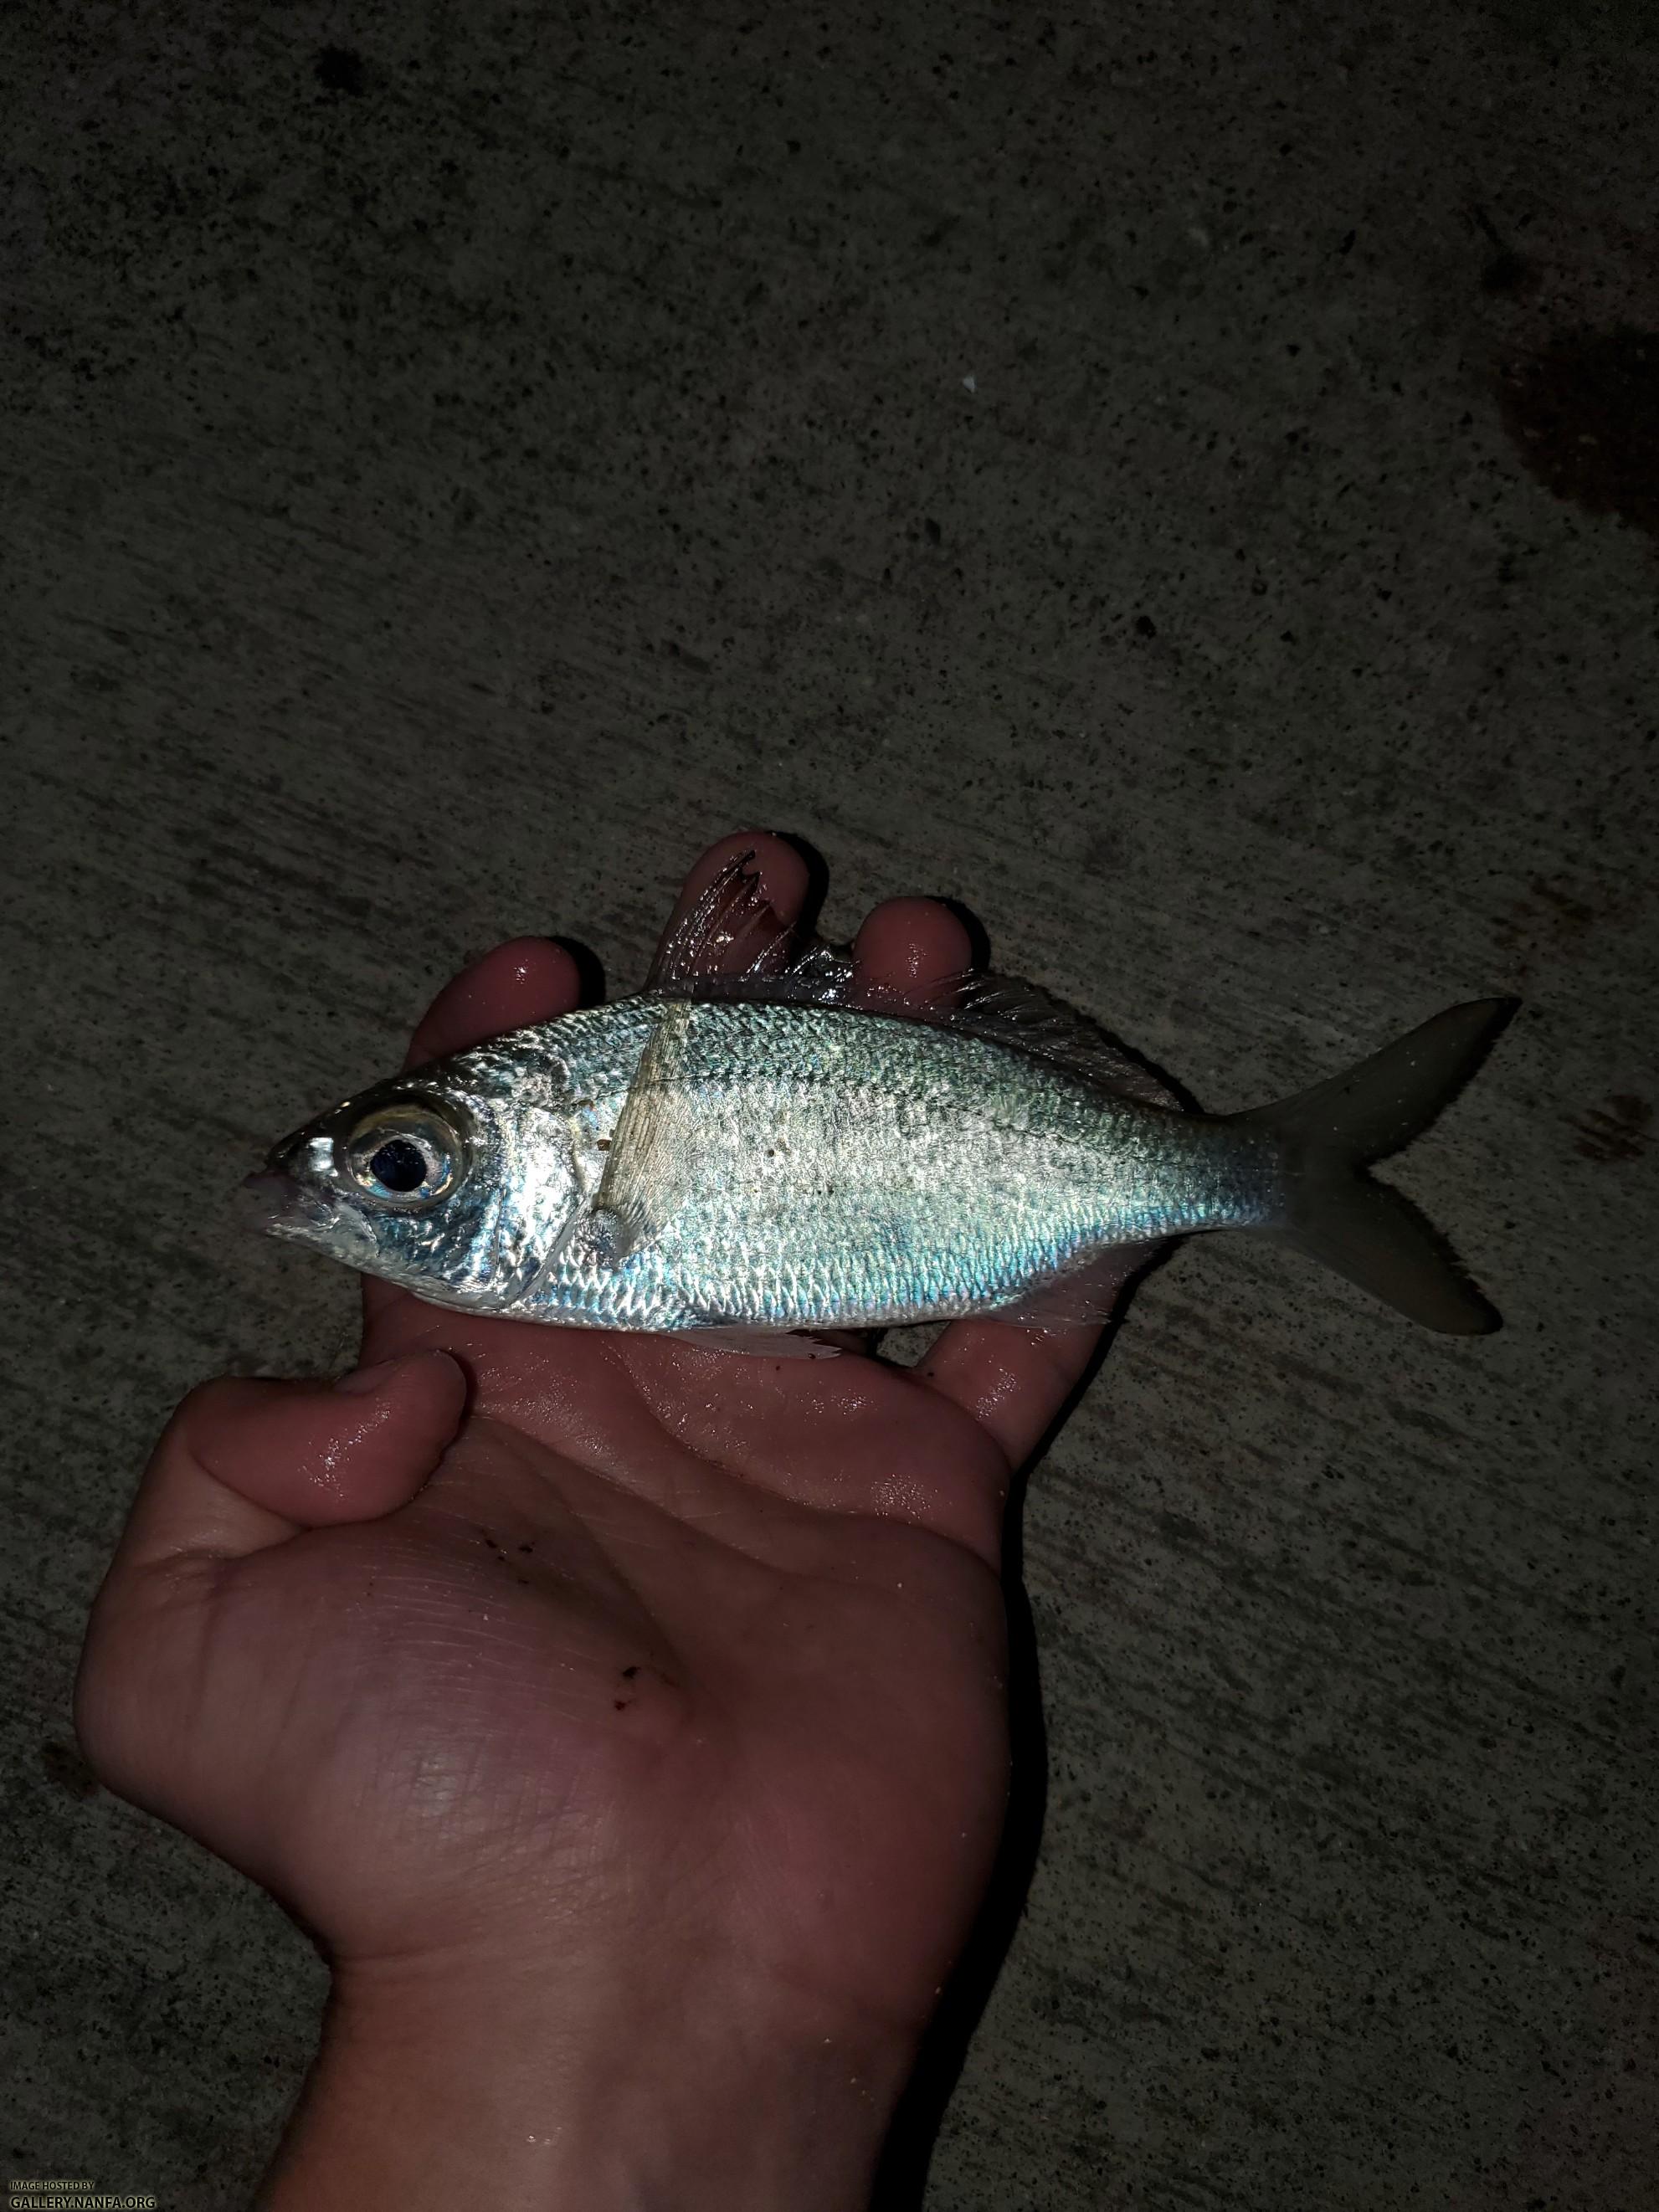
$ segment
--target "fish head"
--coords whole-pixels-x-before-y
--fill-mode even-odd
[[[243,1188],[267,1232],[311,1247],[361,1271],[395,1281],[429,1301],[481,1311],[501,1310],[580,1210],[583,1191],[567,1071],[557,1060],[541,1055],[534,1066],[487,1046],[383,1080],[336,1105],[281,1140]]]

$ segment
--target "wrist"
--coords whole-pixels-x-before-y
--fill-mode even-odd
[[[569,1972],[520,1960],[490,1972],[439,1978],[387,1962],[338,1972],[317,2059],[260,2203],[266,2212],[391,2212],[487,2202],[501,2212],[855,2212],[865,2204],[893,2109],[910,2070],[917,2039],[905,2029],[834,2017],[802,1998],[722,1987],[722,1976],[666,1970],[650,1960],[583,1996]]]

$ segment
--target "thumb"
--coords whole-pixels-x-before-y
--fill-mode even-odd
[[[179,1407],[155,1449],[88,1623],[75,1695],[76,1727],[89,1759],[110,1787],[171,1817],[167,1763],[157,1748],[178,1732],[178,1715],[194,1711],[208,1674],[216,1613],[211,1602],[226,1564],[281,1544],[306,1528],[377,1517],[409,1501],[430,1475],[459,1425],[468,1386],[460,1365],[441,1352],[408,1354],[328,1383],[220,1378],[192,1392]]]
[[[334,1383],[222,1378],[192,1391],[173,1415],[144,1474],[112,1568],[112,1577],[189,1556],[237,1557],[285,1540],[302,1528],[375,1518],[406,1504],[429,1478],[459,1425],[468,1388],[462,1369],[447,1352],[425,1350],[349,1373]]]

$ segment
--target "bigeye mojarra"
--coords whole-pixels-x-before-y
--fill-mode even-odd
[[[550,1323],[702,1334],[727,1343],[812,1349],[810,1334],[979,1315],[1024,1325],[1102,1319],[1122,1282],[1113,1259],[1188,1235],[1228,1231],[1282,1241],[1431,1328],[1468,1334],[1497,1327],[1495,1313],[1415,1207],[1368,1169],[1419,1135],[1464,1084],[1516,1003],[1491,998],[1449,1007],[1356,1067],[1286,1102],[1219,1117],[1185,1109],[1166,1083],[1094,1026],[1034,988],[997,976],[965,975],[923,1005],[860,987],[848,951],[812,941],[785,959],[752,868],[731,863],[675,928],[640,994],[520,1030],[379,1084],[320,1116],[275,1148],[257,1188],[273,1230],[446,1306]],[[732,951],[750,943],[756,960],[733,974]]]

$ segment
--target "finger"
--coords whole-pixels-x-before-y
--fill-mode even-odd
[[[408,1502],[427,1480],[457,1431],[465,1403],[466,1380],[459,1364],[442,1352],[425,1352],[352,1372],[334,1384],[225,1378],[204,1385],[183,1401],[148,1467],[116,1555],[112,1580],[184,1557],[238,1557],[282,1541],[303,1528],[376,1518]]]
[[[889,900],[873,908],[859,931],[853,949],[857,981],[880,992],[927,1001],[939,995],[939,987],[962,975],[970,965],[972,947],[968,931],[955,914],[939,901],[921,897],[903,897]]]
[[[406,1065],[414,1066],[457,1052],[507,1030],[555,1018],[573,1010],[580,1002],[580,978],[574,957],[562,946],[544,937],[522,937],[502,944],[460,972],[438,994],[416,1030]]]
[[[750,855],[760,892],[782,929],[792,929],[803,910],[809,886],[809,871],[800,854],[784,838],[766,831],[747,831],[723,836],[702,854],[687,874],[664,933],[664,945],[703,893],[731,862]],[[733,966],[747,969],[757,953],[756,933],[750,930],[733,950]]]
[[[1103,1325],[1075,1322],[1035,1327],[969,1318],[950,1324],[910,1373],[914,1381],[963,1407],[997,1443],[1011,1463],[1018,1466],[1032,1451],[1084,1375],[1102,1340]],[[1128,1247],[1104,1254],[1087,1274],[1090,1298],[1105,1311],[1122,1297],[1129,1282],[1148,1260],[1146,1247]]]

